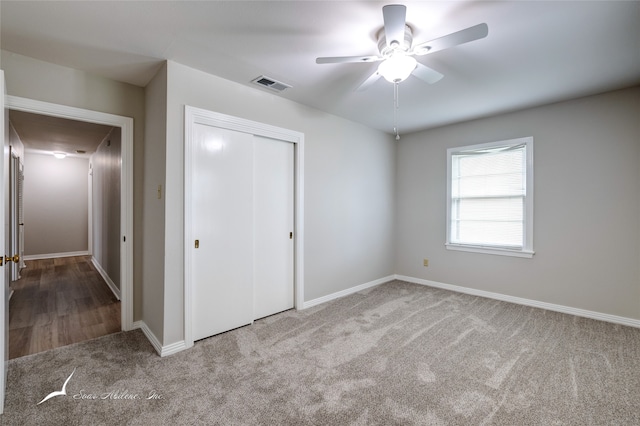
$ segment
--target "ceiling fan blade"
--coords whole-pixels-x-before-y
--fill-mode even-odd
[[[385,36],[387,46],[391,47],[393,42],[395,42],[401,46],[402,46],[404,39],[406,20],[406,6],[402,5],[385,5],[383,8],[383,13]]]
[[[372,74],[362,83],[360,85],[356,90],[357,91],[363,91],[367,89],[381,77],[377,70]]]
[[[350,56],[346,57],[320,57],[316,58],[316,63],[319,64],[342,63],[347,63],[370,62],[374,62],[382,60],[383,58],[376,56]]]
[[[435,83],[444,77],[444,75],[418,62],[416,67],[412,73],[412,75],[429,84]]]
[[[416,45],[413,50],[413,54],[420,55],[429,54],[455,46],[486,37],[488,34],[488,27],[486,23],[482,23],[454,33],[423,43]]]

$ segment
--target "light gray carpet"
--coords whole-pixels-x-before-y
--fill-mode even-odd
[[[151,425],[173,424],[266,425],[630,425],[640,424],[640,329],[627,327],[396,281],[300,312],[290,311],[261,320],[252,325],[198,342],[192,349],[164,358],[157,356],[141,331],[122,333],[10,361],[8,391],[2,425],[118,425],[122,424]],[[75,368],[66,388],[67,394],[35,405],[48,394],[59,389]],[[145,399],[155,391],[162,399]],[[82,395],[99,399],[75,399]]]

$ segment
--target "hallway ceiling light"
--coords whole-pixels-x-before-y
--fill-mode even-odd
[[[55,158],[59,159],[63,159],[66,158],[67,154],[63,152],[54,152],[53,154]]]

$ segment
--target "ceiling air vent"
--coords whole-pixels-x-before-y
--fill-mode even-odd
[[[281,92],[288,88],[291,88],[292,86],[278,81],[266,76],[262,75],[262,76],[256,78],[251,82],[258,85],[269,89],[274,91]]]

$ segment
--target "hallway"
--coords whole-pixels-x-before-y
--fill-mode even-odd
[[[95,338],[120,331],[120,303],[92,264],[90,255],[49,259],[27,261],[27,267],[22,270],[22,279],[12,284],[14,292],[10,300],[9,313],[9,358],[11,359]]]

